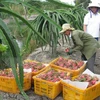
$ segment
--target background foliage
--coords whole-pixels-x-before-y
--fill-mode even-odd
[[[79,5],[87,9],[88,4],[92,1],[90,0],[84,0],[86,1],[82,0],[75,0],[74,3],[75,1],[75,5]]]

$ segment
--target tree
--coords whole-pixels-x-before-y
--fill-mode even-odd
[[[70,23],[71,25],[77,29],[83,30],[81,29],[83,29],[82,25],[83,27],[83,21],[84,15],[85,15],[87,11],[85,9],[77,7],[76,6],[66,5],[66,8],[64,9],[48,10],[44,11],[45,14],[55,22],[59,25],[62,26],[62,24],[66,23]],[[32,22],[33,24],[33,25],[37,31],[41,34],[50,45],[51,46],[49,46],[51,50],[49,50],[49,53],[52,49],[52,51],[51,55],[53,56],[57,56],[57,50],[56,52],[57,45],[60,45],[59,40],[61,37],[61,35],[59,33],[59,29],[52,24],[40,14],[39,14],[36,19]],[[62,39],[63,43],[64,38],[66,38],[66,42],[69,43],[68,38],[63,36]],[[43,45],[42,43],[37,41],[37,44],[42,45]]]
[[[75,5],[80,5],[85,8],[87,8],[88,4],[92,1],[88,0],[75,0],[74,3],[75,1]]]

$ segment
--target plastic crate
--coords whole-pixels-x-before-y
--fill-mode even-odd
[[[5,92],[14,93],[18,93],[21,91],[19,90],[14,77],[12,77],[0,76],[0,90]],[[23,86],[24,84],[23,89],[25,91],[31,88],[31,73],[26,73],[24,76],[24,81]]]
[[[84,90],[83,90],[71,85],[61,81],[61,82],[63,86],[63,99],[66,100],[93,100],[97,97],[100,96],[100,83],[98,83]]]
[[[85,64],[76,70],[73,70],[68,68],[64,68],[60,66],[58,66],[54,64],[59,58],[57,58],[55,59],[54,60],[50,62],[50,65],[55,68],[59,69],[70,72],[72,75],[72,76],[76,76],[82,73],[85,69],[86,63],[83,63]],[[66,59],[65,57],[64,59]]]
[[[47,69],[47,67],[44,63],[45,67],[39,70],[40,71],[32,72],[32,76],[36,75],[42,72]],[[27,59],[28,60],[24,60],[24,62],[35,62],[40,63],[38,61]],[[42,64],[43,64],[43,63],[42,62]]]
[[[55,97],[61,93],[62,89],[62,85],[60,81],[56,82],[52,82],[48,81],[38,78],[37,77],[38,75],[34,76],[33,75],[34,83],[34,92],[39,95],[40,95],[44,96],[42,95],[49,97],[50,99],[54,99]],[[51,68],[48,68],[48,69],[41,73],[39,75],[45,72],[49,70]],[[61,71],[63,70],[56,69],[55,70]],[[67,73],[67,75],[70,75],[70,73]]]

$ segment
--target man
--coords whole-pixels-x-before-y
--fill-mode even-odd
[[[62,27],[62,31],[60,31],[60,33],[64,33],[63,34],[71,37],[73,41],[74,45],[74,47],[70,48],[67,49],[68,54],[70,54],[76,51],[81,51],[82,55],[82,57],[83,57],[88,61],[86,65],[86,68],[90,69],[93,73],[94,71],[94,64],[96,55],[96,51],[98,47],[99,49],[99,44],[97,40],[93,38],[90,34],[85,33],[84,31],[78,30],[74,30],[74,28],[72,28],[71,29],[70,24],[63,24]]]
[[[89,12],[85,15],[84,19],[84,23],[83,28],[84,32],[85,32],[92,35],[96,40],[98,40],[100,36],[100,15],[98,11],[100,10],[100,6],[99,3],[93,2],[91,3],[89,3],[88,10]]]

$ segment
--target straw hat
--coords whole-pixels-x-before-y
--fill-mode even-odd
[[[58,33],[63,33],[67,30],[72,30],[73,32],[74,28],[71,27],[70,24],[65,23],[65,24],[62,25],[62,30]]]
[[[95,7],[100,8],[100,4],[98,3],[92,2],[91,4],[90,2],[88,8],[93,7]]]

